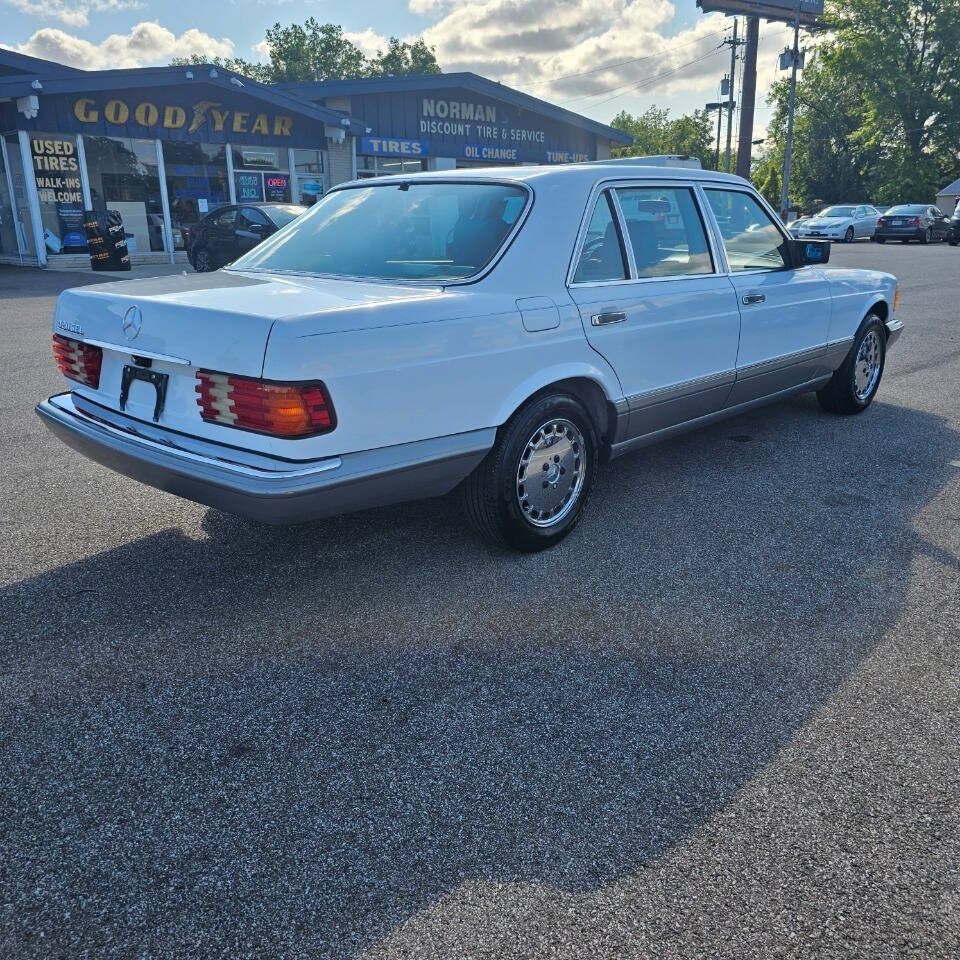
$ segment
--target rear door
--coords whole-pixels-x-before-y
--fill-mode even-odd
[[[729,280],[736,292],[742,323],[736,365],[737,377],[729,402],[733,405],[769,395],[806,382],[829,371],[826,358],[831,308],[830,287],[824,269],[812,266],[793,268],[789,251],[789,237],[755,195],[746,188],[702,184],[726,258]]]
[[[639,436],[708,414],[722,407],[734,380],[740,321],[735,295],[727,279],[721,274],[694,184],[675,181],[639,181],[611,184],[600,191],[583,234],[568,287],[579,309],[588,341],[616,370],[630,409],[628,436]]]

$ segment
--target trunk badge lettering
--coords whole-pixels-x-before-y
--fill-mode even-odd
[[[83,337],[84,333],[82,328],[79,323],[58,319],[57,322],[57,328],[67,332],[75,334],[78,336]]]
[[[142,328],[142,314],[140,308],[136,306],[132,306],[125,312],[122,323],[122,329],[125,336],[128,340],[135,340],[140,333]]]

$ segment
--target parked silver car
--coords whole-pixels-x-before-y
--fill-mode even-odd
[[[799,239],[816,239],[851,242],[857,239],[869,239],[873,237],[880,212],[872,206],[863,204],[858,205],[844,204],[827,207],[816,216],[797,221],[792,225],[791,232]]]

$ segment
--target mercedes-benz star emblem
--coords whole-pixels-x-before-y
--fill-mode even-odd
[[[140,308],[136,306],[132,306],[125,312],[122,323],[122,329],[126,338],[133,341],[140,334],[142,326],[142,316]]]

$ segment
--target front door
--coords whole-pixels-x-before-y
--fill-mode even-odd
[[[707,239],[707,229],[692,185],[644,183],[624,184],[604,191],[598,198],[569,290],[579,309],[588,341],[616,370],[630,408],[629,437],[643,436],[721,409],[734,381],[740,317],[729,281],[719,273]]]
[[[825,270],[814,266],[792,267],[788,247],[789,239],[754,196],[738,188],[717,188],[704,183],[704,190],[724,246],[731,282],[736,293],[742,322],[736,366],[737,378],[728,403],[734,405],[766,396],[810,381],[831,371],[827,358],[827,341],[831,310],[831,293]]]

